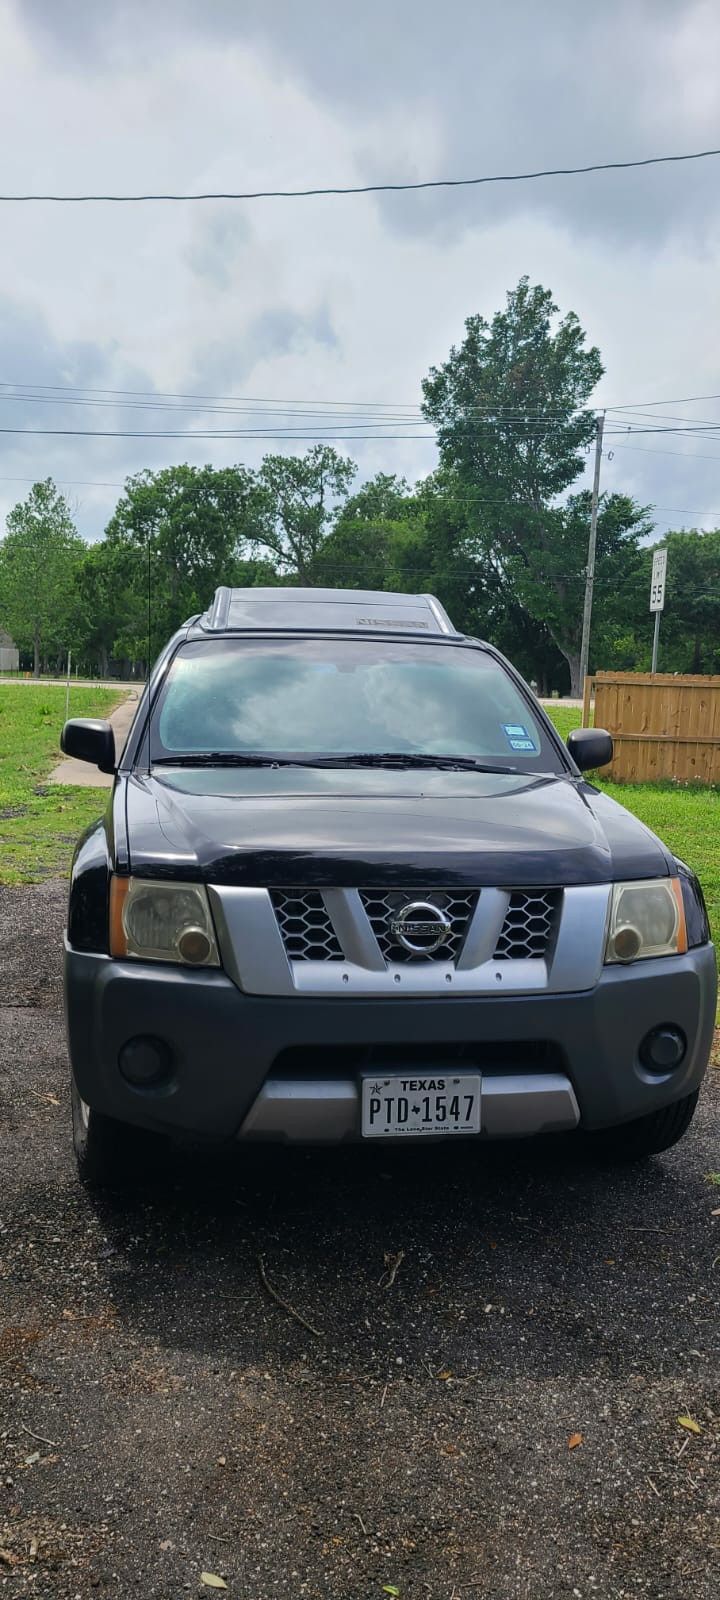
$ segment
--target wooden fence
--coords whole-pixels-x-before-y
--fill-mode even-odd
[[[680,782],[720,783],[720,676],[701,675],[639,674],[607,671],[585,679],[583,707],[583,726],[589,726],[591,701],[594,695],[594,726],[607,729],[614,738],[614,759],[603,774],[623,783],[674,779]]]

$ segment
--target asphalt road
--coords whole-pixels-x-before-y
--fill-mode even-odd
[[[0,892],[0,1595],[59,1600],[212,1594],[201,1573],[223,1577],[232,1600],[370,1600],[390,1584],[406,1600],[562,1600],[567,1597],[715,1598],[720,1572],[720,1191],[706,1177],[720,1169],[720,1071],[713,1070],[693,1131],[676,1151],[637,1170],[602,1171],[566,1147],[332,1154],[267,1154],[250,1162],[172,1157],[136,1198],[89,1198],[76,1181],[70,1149],[68,1092],[59,985],[64,885]],[[262,1286],[259,1258],[267,1281],[315,1330],[290,1316]],[[698,1422],[697,1435],[677,1424],[683,1413]]]

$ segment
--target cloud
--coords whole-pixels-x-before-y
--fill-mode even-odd
[[[189,246],[187,253],[188,264],[199,277],[207,279],[219,291],[232,289],[239,270],[242,256],[252,247],[253,233],[249,220],[242,212],[229,210],[210,217],[209,221]]]
[[[476,310],[490,316],[522,273],[549,286],[562,309],[575,309],[606,363],[601,402],[642,402],[718,390],[713,331],[718,318],[719,162],[447,193],[204,206],[4,208],[0,279],[0,379],[176,393],[273,397],[283,403],[337,400],[395,406],[419,403],[421,378],[462,335],[464,318]],[[544,9],[531,0],[507,4],[366,0],[362,8],[324,0],[243,0],[72,0],[0,0],[0,125],[6,189],[98,190],[281,187],[490,172],[716,145],[719,11],[705,0],[609,0],[601,12],[564,0]],[[79,526],[91,538],[102,531],[125,473],[184,460],[256,463],[266,449],[303,448],[310,439],[202,439],[224,419],[189,401],[171,414],[108,396],[95,407],[0,401],[0,413],[20,425],[182,432],[180,440],[1,436],[0,492],[5,510],[17,493],[4,479],[54,475],[98,484],[77,489]],[[714,444],[615,437],[602,482],[662,506],[657,520],[692,523],[716,500]],[[362,475],[385,469],[415,477],[434,465],[433,444],[404,422],[376,427],[306,421],[359,461]],[[273,426],[249,404],[230,424],[248,429]],[[687,411],[720,417],[708,402]],[[279,411],[274,427],[291,426],[292,416]]]
[[[75,0],[70,12],[48,0],[23,0],[23,14],[36,35],[62,54],[85,53],[105,71],[128,62],[138,29],[148,38],[152,60],[160,46],[171,51],[194,39],[237,48],[254,47],[355,128],[354,154],[360,182],[511,172],[690,150],[717,144],[717,61],[720,55],[720,12],[711,0],[608,0],[602,10],[558,0],[548,9],[526,0],[499,7],[494,1],[447,0],[440,13],[431,0],[364,0],[363,7],[338,6],[335,0],[273,0],[245,0],[241,9],[231,0],[156,0],[151,8],[131,0]],[[702,240],[718,210],[716,181],[711,164],[669,169],[495,187],[473,193],[448,191],[379,200],[387,227],[422,236],[437,230],[454,233],[486,227],[518,212],[550,219],[607,239],[610,234],[630,242],[690,230]],[[308,185],[335,180],[332,146],[319,168],[305,168]],[[378,116],[393,139],[371,136]]]
[[[337,349],[339,342],[326,307],[322,306],[307,316],[286,307],[269,308],[253,319],[235,339],[206,343],[196,354],[196,364],[191,380],[192,389],[207,393],[237,392],[240,386],[244,386],[261,363],[265,365],[282,356],[312,357],[315,346]]]

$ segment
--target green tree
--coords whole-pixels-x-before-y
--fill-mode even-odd
[[[143,661],[147,653],[147,561],[142,549],[125,542],[104,540],[88,547],[77,572],[72,619],[73,654],[104,677],[109,675],[111,657],[117,655]]]
[[[562,507],[548,511],[544,518],[547,534],[542,546],[531,547],[507,557],[506,569],[517,598],[530,616],[543,621],[570,668],[572,694],[580,691],[578,675],[591,499],[589,490],[570,496]],[[629,496],[614,494],[601,498],[598,513],[591,658],[591,667],[607,662],[613,639],[636,623],[644,563],[639,541],[650,534],[652,526],[647,509],[639,506]]]
[[[436,426],[442,466],[453,471],[464,491],[478,555],[491,556],[497,568],[512,578],[519,601],[549,632],[568,663],[572,693],[579,693],[579,653],[557,621],[568,602],[566,576],[570,541],[574,536],[573,570],[581,569],[586,557],[587,527],[584,553],[578,516],[562,515],[557,503],[582,470],[585,450],[594,432],[594,418],[586,404],[603,371],[599,350],[586,347],[584,333],[574,312],[557,321],[558,310],[549,291],[522,278],[490,323],[478,315],[467,319],[465,337],[440,368],[433,368],[423,384],[423,413]],[[524,566],[534,575],[542,567],[544,583],[528,579],[523,596],[517,585]]]
[[[7,517],[6,536],[0,548],[0,613],[4,625],[22,648],[32,650],[36,678],[51,652],[67,649],[75,576],[86,547],[76,531],[67,503],[50,478],[33,485],[27,499],[14,507]]]
[[[544,624],[536,622],[522,606],[503,567],[482,550],[472,516],[468,513],[468,498],[455,472],[440,468],[411,491],[404,480],[380,473],[349,499],[321,549],[315,565],[316,581],[337,586],[405,591],[429,591],[437,595],[460,630],[489,640],[510,655],[528,676],[536,676],[545,691],[562,681],[563,661]]]
[[[258,485],[263,495],[260,530],[256,542],[274,557],[282,573],[290,575],[305,585],[314,584],[317,558],[344,501],[357,470],[355,464],[327,445],[316,444],[303,456],[265,455],[258,474]]]
[[[412,568],[427,565],[422,513],[417,500],[404,480],[381,472],[346,501],[338,515],[334,525],[321,544],[313,563],[314,583],[337,587],[386,590],[419,587],[417,582],[406,580]]]
[[[416,503],[414,495],[405,479],[393,474],[381,472],[363,483],[358,491],[347,499],[338,518],[337,526],[346,521],[370,523],[376,521],[404,521]]]
[[[670,532],[660,543],[668,549],[665,609],[661,616],[660,631],[659,670],[686,673],[720,673],[720,530],[706,530],[686,530]],[[647,549],[644,554],[638,634],[640,655],[646,657],[649,666],[653,620],[648,611],[652,549]]]
[[[144,619],[141,627],[147,639],[149,610],[151,656],[186,617],[205,609],[218,585],[231,582],[237,560],[258,534],[264,500],[252,473],[240,466],[217,469],[184,465],[155,472],[145,471],[129,479],[107,530],[107,545],[143,552],[144,564],[136,562],[132,569],[136,603],[132,610],[137,624],[139,595],[144,595]]]
[[[418,500],[424,514],[426,566],[425,585],[438,595],[459,630],[487,640],[510,657],[528,679],[535,678],[544,693],[562,682],[564,662],[544,623],[535,619],[522,605],[506,565],[487,539],[478,532],[474,501],[455,472],[441,467],[418,487]]]

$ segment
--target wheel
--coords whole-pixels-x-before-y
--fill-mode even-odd
[[[139,1179],[148,1168],[148,1159],[145,1144],[152,1136],[144,1136],[142,1131],[103,1115],[92,1108],[81,1097],[73,1077],[71,1077],[71,1096],[73,1143],[80,1180],[89,1187],[126,1187]]]
[[[600,1131],[590,1136],[594,1147],[603,1157],[618,1161],[629,1161],[641,1160],[669,1149],[683,1137],[692,1122],[698,1099],[698,1090],[690,1095],[639,1119],[620,1126]]]

